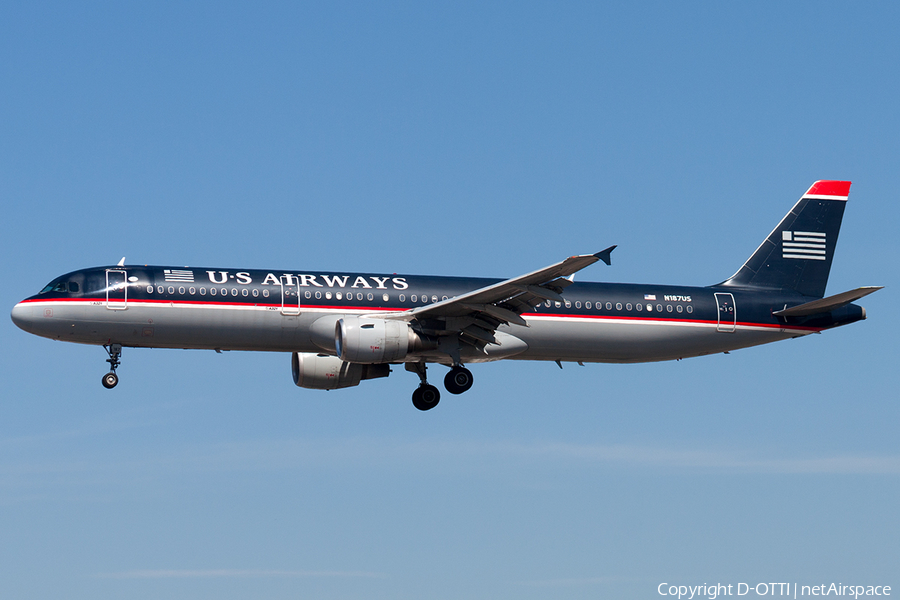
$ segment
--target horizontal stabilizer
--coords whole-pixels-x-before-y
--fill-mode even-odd
[[[800,317],[830,312],[877,291],[883,288],[883,286],[866,286],[824,298],[774,312],[773,315],[781,317]]]

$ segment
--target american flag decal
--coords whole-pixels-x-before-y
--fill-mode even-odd
[[[164,269],[165,282],[181,282],[194,283],[194,277],[193,272],[189,270],[169,269]]]
[[[826,260],[826,234],[824,233],[797,231],[782,231],[783,259]]]

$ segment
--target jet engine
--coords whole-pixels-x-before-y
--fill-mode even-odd
[[[358,386],[361,380],[387,377],[390,372],[389,364],[369,364],[349,363],[342,360],[338,357],[320,354],[295,352],[292,356],[292,374],[295,385],[305,388],[330,390]]]
[[[346,362],[372,364],[398,361],[403,359],[408,353],[437,348],[437,340],[424,338],[412,330],[406,322],[362,317],[345,317],[338,320],[335,327],[335,349],[339,357]]]

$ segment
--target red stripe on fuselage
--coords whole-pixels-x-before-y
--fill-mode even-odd
[[[413,308],[401,308],[337,305],[326,306],[320,305],[288,305],[256,303],[145,299],[120,301],[124,304],[177,305],[185,307],[195,306],[263,308],[271,308],[280,309],[284,308],[311,311],[321,310],[363,312],[406,312]],[[591,319],[595,320],[637,322],[652,322],[664,324],[677,324],[720,325],[718,321],[698,319],[643,317],[584,314],[524,313],[523,318]],[[821,327],[791,326],[767,323],[737,322],[736,326],[815,332],[822,331]],[[33,298],[24,300],[20,303],[51,303],[60,302],[85,303],[93,306],[106,305],[106,300],[102,298],[93,299],[75,298],[37,299]]]

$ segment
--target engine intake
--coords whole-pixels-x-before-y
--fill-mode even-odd
[[[358,386],[361,380],[387,377],[390,372],[389,364],[369,364],[349,363],[342,360],[338,357],[312,353],[303,353],[295,352],[292,356],[292,374],[295,385],[305,388],[330,390]]]

